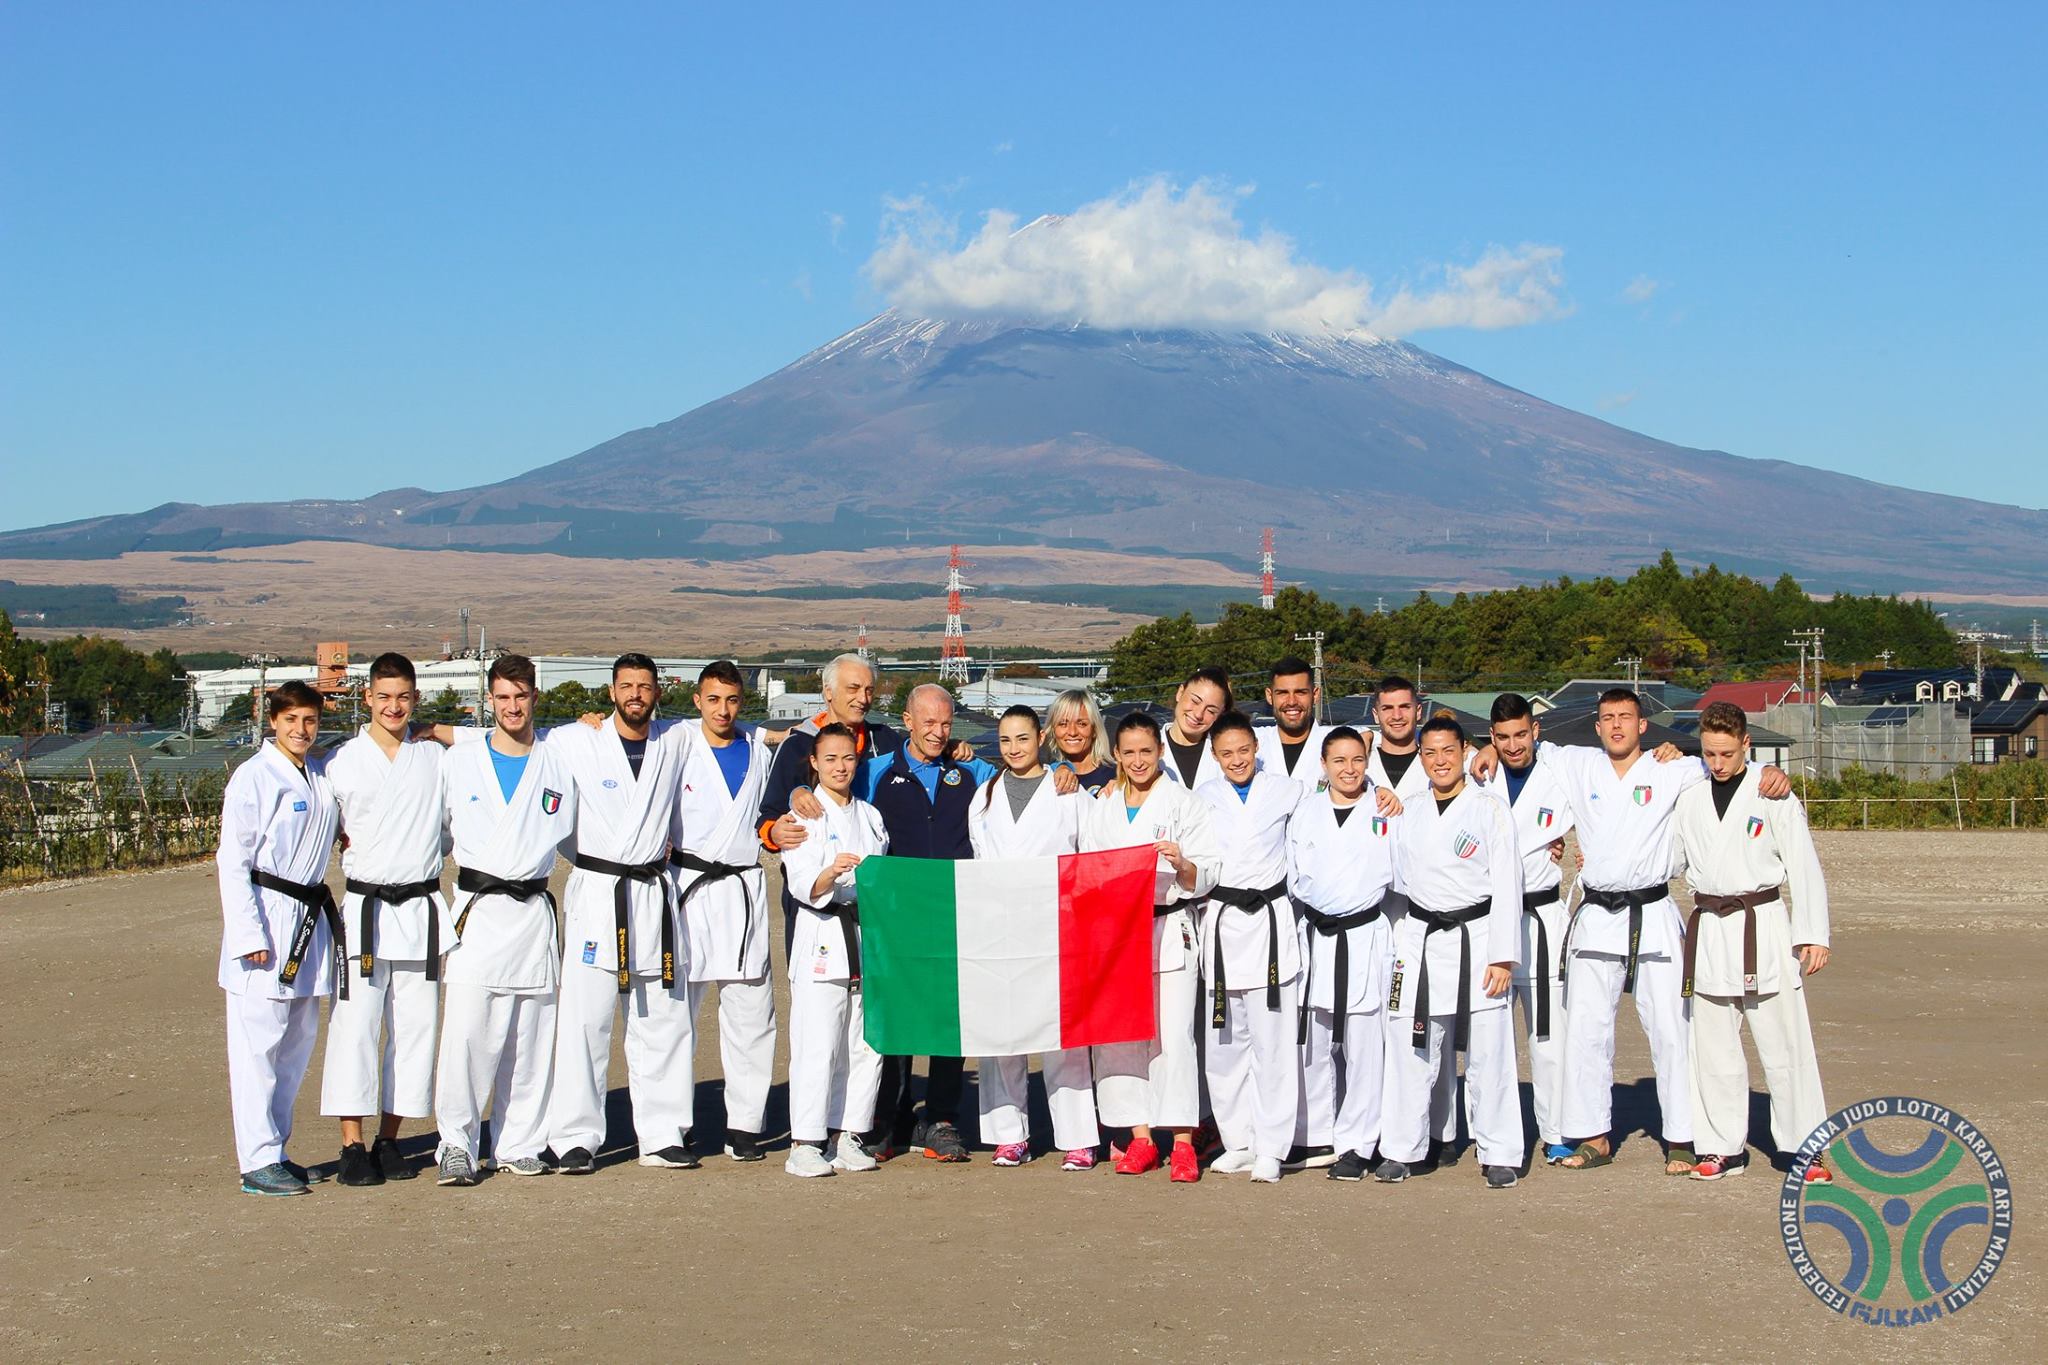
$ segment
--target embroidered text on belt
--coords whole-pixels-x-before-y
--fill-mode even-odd
[[[1668,885],[1660,884],[1626,891],[1608,891],[1582,886],[1583,896],[1580,913],[1588,903],[1616,913],[1626,908],[1629,916],[1629,941],[1623,987],[1624,994],[1632,994],[1636,978],[1641,936],[1643,907],[1669,898]],[[1572,933],[1567,931],[1567,951]]]
[[[359,939],[358,950],[361,972],[367,979],[375,967],[376,911],[380,904],[396,906],[429,897],[440,888],[437,878],[402,884],[378,884],[346,877],[345,889],[362,897],[359,907]],[[437,908],[428,902],[426,980],[439,980],[439,941]]]
[[[1294,907],[1313,932],[1334,939],[1333,1015],[1336,1019],[1332,1040],[1332,1055],[1341,1055],[1344,1049],[1344,1029],[1342,1021],[1348,1005],[1349,948],[1348,932],[1381,918],[1383,901],[1366,909],[1339,915],[1328,914],[1297,900]],[[1304,978],[1299,1009],[1298,1044],[1307,1043],[1311,1006],[1314,954],[1311,948],[1304,966]]]
[[[558,917],[558,907],[548,887],[548,880],[545,876],[528,879],[504,878],[472,868],[458,868],[456,886],[458,892],[469,894],[456,917],[455,929],[459,939],[464,929],[469,913],[479,898],[486,895],[500,895],[523,902],[538,896],[545,899],[552,917]]]
[[[255,886],[290,897],[302,906],[290,949],[280,966],[279,978],[286,985],[293,983],[309,950],[318,920],[324,917],[330,927],[337,994],[341,1000],[349,999],[345,930],[340,912],[330,889],[323,883],[304,884],[293,882],[261,869],[251,869],[250,880]]]
[[[570,859],[574,867],[614,878],[615,944],[618,957],[618,991],[622,996],[631,992],[631,960],[629,954],[630,893],[628,882],[652,883],[659,887],[662,899],[661,944],[662,956],[661,979],[663,986],[672,988],[675,983],[676,947],[674,919],[665,858],[658,858],[648,863],[629,865],[579,853]]]
[[[752,928],[753,905],[750,887],[743,874],[754,869],[758,864],[731,864],[705,859],[696,854],[680,850],[671,850],[668,856],[669,865],[699,875],[683,892],[678,907],[678,915],[685,914],[690,901],[701,889],[724,880],[739,879],[746,915],[736,968],[744,975]]]
[[[1426,1046],[1428,1021],[1431,1016],[1428,941],[1431,934],[1457,929],[1460,936],[1458,1000],[1453,1033],[1453,1050],[1467,1050],[1469,1036],[1471,965],[1469,925],[1490,912],[1492,901],[1481,901],[1454,911],[1439,913],[1425,909],[1411,900],[1407,913],[1425,926],[1418,969],[1411,1042],[1418,1048]]]
[[[1266,1005],[1269,1010],[1279,1009],[1278,944],[1277,915],[1273,907],[1277,900],[1287,895],[1287,887],[1284,881],[1263,889],[1248,889],[1218,886],[1209,891],[1209,898],[1220,905],[1251,913],[1263,909],[1266,913],[1268,933],[1268,969],[1266,985]],[[1214,932],[1213,964],[1212,1024],[1220,1036],[1227,1032],[1226,1011],[1227,985],[1223,944],[1223,926],[1219,919]]]
[[[1542,891],[1526,892],[1523,897],[1523,912],[1533,920],[1535,941],[1534,974],[1532,981],[1536,1001],[1535,1020],[1531,1036],[1546,1039],[1550,1034],[1551,989],[1547,930],[1538,910],[1560,902],[1560,888],[1554,887]]]
[[[1694,993],[1695,967],[1700,915],[1706,913],[1723,916],[1740,912],[1744,917],[1743,940],[1743,991],[1745,995],[1756,994],[1758,977],[1758,953],[1755,908],[1779,899],[1779,889],[1772,887],[1729,896],[1719,896],[1695,892],[1695,906],[1688,923],[1685,941],[1682,998],[1690,998]]]

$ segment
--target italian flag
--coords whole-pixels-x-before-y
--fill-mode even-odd
[[[857,875],[866,1040],[883,1055],[1012,1056],[1069,1047],[1148,1040],[1155,1035],[1152,928],[1155,853],[1150,845],[1128,849],[1025,859],[951,861],[875,856],[862,860]]]

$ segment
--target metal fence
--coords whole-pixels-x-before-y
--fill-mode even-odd
[[[1763,714],[1762,724],[1789,738],[1788,770],[1810,772],[1822,778],[1840,778],[1853,768],[1870,773],[1886,773],[1911,781],[1940,780],[1972,758],[1969,718],[1959,713],[1953,703],[1935,702],[1908,706],[1820,707],[1819,744],[1815,744],[1815,707],[1805,704],[1771,706]]]
[[[1806,801],[1813,829],[1848,830],[2040,828],[2048,825],[2048,797],[2017,795],[1964,795],[1959,791],[1948,797],[1818,797]]]
[[[0,884],[166,865],[212,855],[219,842],[221,805],[228,773],[146,777],[130,763],[130,771],[104,773],[91,768],[83,780],[32,779],[18,763],[0,782]]]

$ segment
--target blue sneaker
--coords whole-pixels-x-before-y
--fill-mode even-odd
[[[277,1197],[308,1194],[307,1184],[297,1177],[280,1161],[255,1170],[241,1173],[241,1191],[247,1194]]]
[[[1576,1148],[1570,1144],[1562,1143],[1546,1144],[1544,1151],[1544,1162],[1549,1165],[1556,1165],[1573,1154]]]

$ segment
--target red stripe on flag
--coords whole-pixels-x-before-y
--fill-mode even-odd
[[[1156,1035],[1152,903],[1156,854],[1150,844],[1127,849],[1064,855],[1059,858],[1059,923],[1061,1039],[1065,1047],[1149,1040]]]

